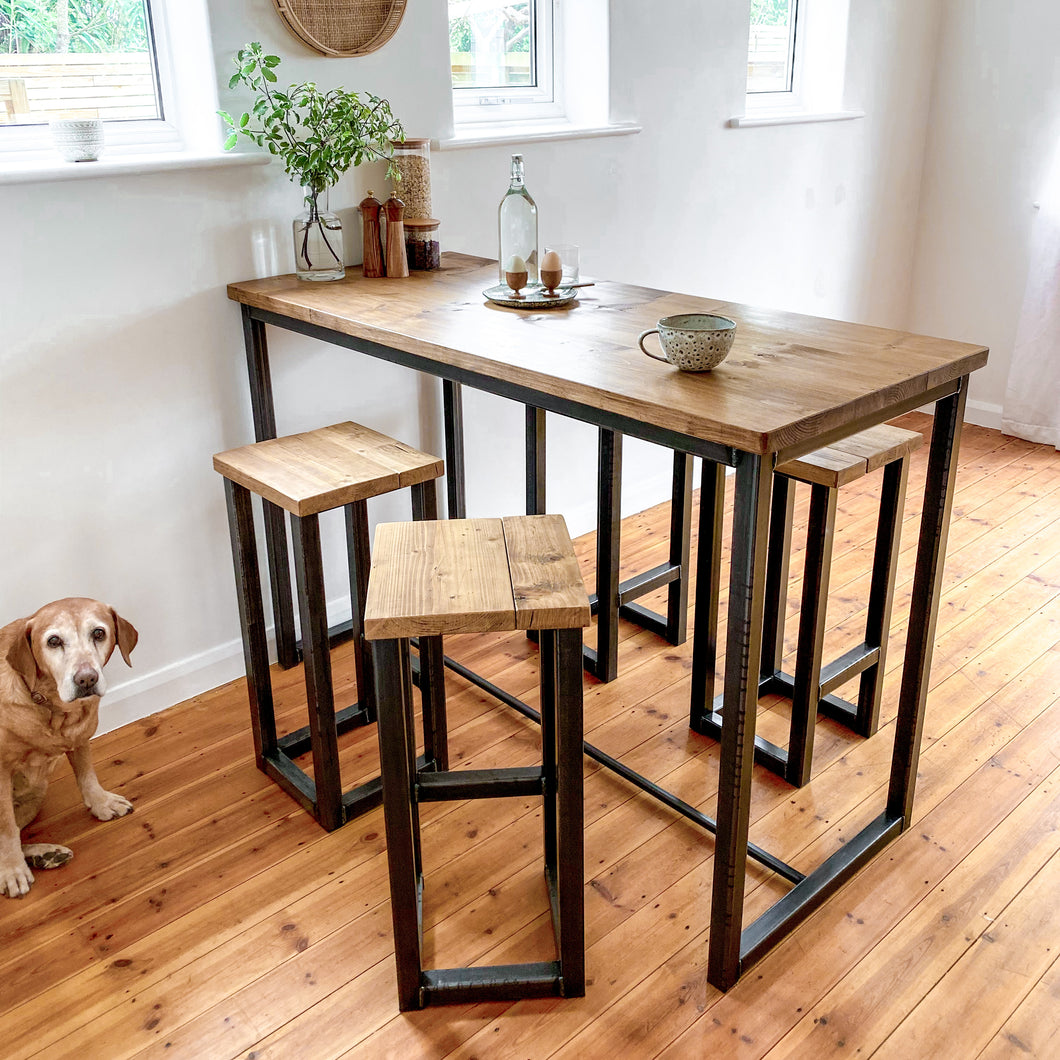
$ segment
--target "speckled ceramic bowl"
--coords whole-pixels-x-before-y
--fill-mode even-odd
[[[638,339],[641,349],[649,356],[669,363],[681,370],[694,372],[711,370],[721,364],[732,346],[736,329],[736,323],[728,318],[707,314],[681,314],[660,319],[657,327],[643,332]],[[657,332],[664,357],[650,351],[644,345],[645,337]]]
[[[99,119],[63,119],[50,121],[49,125],[54,145],[65,160],[71,162],[94,161],[99,158],[104,146],[103,122]]]

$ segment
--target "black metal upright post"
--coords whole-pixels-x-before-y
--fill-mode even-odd
[[[913,582],[908,631],[887,805],[888,814],[902,817],[903,830],[910,826],[917,768],[927,695],[944,561],[957,467],[957,458],[967,396],[968,376],[963,376],[957,393],[937,401],[930,444],[916,565]]]
[[[351,608],[351,627],[358,700],[358,704],[368,722],[376,721],[377,715],[371,652],[363,635],[363,618],[367,594],[368,577],[370,570],[369,524],[366,501],[362,500],[345,505],[345,513]]]
[[[449,518],[466,518],[466,491],[462,391],[461,384],[445,378],[442,382],[443,392],[443,410],[447,491],[447,509]]]
[[[870,589],[867,609],[865,650],[878,649],[877,661],[861,675],[854,730],[860,735],[868,738],[878,729],[894,590],[896,580],[909,467],[908,456],[887,465],[884,470]]]
[[[526,514],[543,514],[547,511],[546,504],[546,417],[545,410],[527,404],[525,411],[526,486]]]
[[[729,591],[728,628],[724,689],[725,703],[722,724],[717,827],[707,971],[708,982],[725,991],[738,980],[741,968],[741,942],[748,843],[752,774],[761,653],[766,553],[772,472],[759,455],[744,454],[737,466]]]
[[[269,667],[268,650],[251,497],[248,489],[224,478],[246,670],[253,742],[257,767],[263,770],[266,757],[275,757],[277,746],[276,724]]]
[[[592,671],[600,681],[609,682],[617,676],[618,662],[619,567],[620,563],[619,548],[621,522],[622,434],[605,428],[599,428],[597,541],[596,556],[597,598],[598,602],[597,645]]]
[[[702,721],[713,709],[717,647],[718,614],[720,601],[721,554],[726,473],[725,466],[704,459],[701,474],[700,505],[698,534],[697,581],[694,605],[694,635],[692,659],[690,710],[690,726],[698,732]]]
[[[282,668],[289,668],[297,664],[299,658],[294,620],[293,598],[287,547],[287,532],[284,511],[266,500],[263,504],[264,524],[278,661]],[[250,306],[242,305],[241,310],[256,442],[273,438],[277,435],[268,353],[264,322],[252,318]]]
[[[687,638],[688,606],[690,575],[691,521],[692,493],[694,461],[690,454],[676,450],[673,455],[673,477],[671,503],[669,564],[680,569],[679,577],[668,585],[666,639],[673,644],[682,644]]]
[[[318,515],[292,516],[294,551],[304,655],[309,724],[314,770],[315,800],[318,821],[330,832],[343,824],[342,787],[339,767],[329,640]]]

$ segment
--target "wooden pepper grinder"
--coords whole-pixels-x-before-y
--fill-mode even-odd
[[[363,221],[363,275],[367,278],[376,278],[385,276],[381,231],[380,212],[382,205],[373,195],[372,190],[368,190],[366,198],[359,203]]]
[[[386,276],[391,277],[409,277],[409,272],[405,243],[403,216],[405,207],[403,202],[393,191],[383,207],[386,219]]]

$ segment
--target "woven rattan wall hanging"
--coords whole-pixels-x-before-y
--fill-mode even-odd
[[[406,5],[406,0],[273,0],[279,14],[291,32],[313,49],[325,55],[345,57],[363,55],[378,49],[392,37],[401,22]]]

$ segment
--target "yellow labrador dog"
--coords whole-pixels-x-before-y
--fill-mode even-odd
[[[133,626],[105,604],[86,598],[67,598],[46,605],[29,618],[20,619],[0,629],[0,895],[19,898],[28,892],[34,880],[31,868],[54,868],[73,857],[68,848],[52,844],[20,845],[20,830],[35,818],[45,797],[49,776],[61,755],[67,754],[86,806],[96,818],[106,821],[132,812],[133,806],[125,797],[105,791],[97,779],[88,745],[97,728],[99,700],[107,688],[102,669],[117,646],[127,664],[139,637]]]

